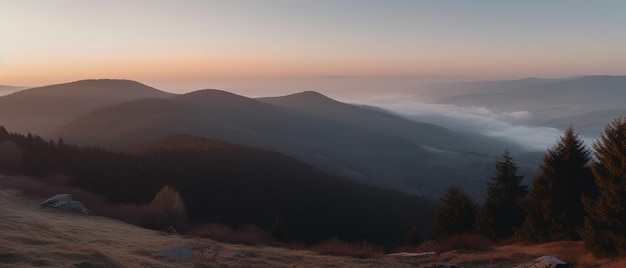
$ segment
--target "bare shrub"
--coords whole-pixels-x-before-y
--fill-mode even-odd
[[[455,250],[472,250],[485,251],[489,250],[493,246],[493,242],[489,239],[481,235],[473,233],[461,233],[463,234],[458,234],[447,236],[437,240],[433,240],[427,241],[418,246],[417,249],[418,252],[445,252]]]
[[[351,243],[342,241],[337,238],[332,238],[311,247],[310,250],[321,254],[330,255],[350,256],[358,258],[373,258],[381,256],[384,252],[384,250],[374,243],[364,241]]]
[[[175,217],[187,218],[186,207],[179,192],[175,190],[175,189],[168,185],[164,185],[158,193],[156,194],[151,203],[151,206],[165,210],[169,214]]]

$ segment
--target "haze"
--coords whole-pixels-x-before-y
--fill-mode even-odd
[[[38,86],[90,78],[120,78],[137,80],[168,91],[180,93],[209,87],[222,89],[250,96],[265,96],[306,90],[351,92],[355,90],[388,91],[414,88],[420,81],[506,79],[529,77],[562,77],[587,74],[622,74],[626,67],[626,38],[620,26],[626,24],[624,1],[481,1],[463,2],[441,1],[123,1],[33,1],[1,0],[0,8],[0,84],[19,86]],[[366,79],[376,79],[377,83],[369,83]]]
[[[0,85],[9,85],[1,93],[6,94],[22,88],[55,84],[91,78],[109,78],[134,80],[173,93],[185,93],[207,88],[216,88],[250,97],[280,96],[309,90],[320,92],[340,101],[382,107],[420,121],[436,124],[456,131],[478,133],[494,138],[508,139],[530,150],[542,151],[553,143],[567,124],[586,121],[569,118],[602,109],[585,109],[565,103],[559,104],[565,114],[545,113],[536,111],[547,107],[531,105],[542,96],[522,107],[499,109],[495,103],[432,103],[444,98],[462,94],[463,87],[431,86],[435,83],[454,81],[505,80],[530,77],[564,78],[588,75],[623,75],[626,68],[626,36],[618,25],[626,25],[626,3],[622,1],[522,1],[518,2],[476,1],[469,3],[445,1],[175,1],[22,1],[0,0]],[[602,128],[599,124],[581,130],[590,144]],[[612,114],[595,121],[606,123]]]

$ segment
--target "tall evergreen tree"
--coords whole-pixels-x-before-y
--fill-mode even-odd
[[[541,169],[541,173],[534,178],[531,184],[531,189],[521,205],[527,215],[518,233],[530,242],[540,242],[564,240],[580,240],[577,229],[581,228],[586,213],[581,200],[583,194],[589,196],[595,196],[597,192],[592,174],[588,165],[590,158],[590,152],[585,146],[581,138],[574,131],[570,126],[556,144],[546,152]]]
[[[516,227],[520,226],[524,219],[524,212],[519,204],[520,199],[524,197],[527,187],[521,185],[522,176],[517,175],[517,166],[513,161],[508,150],[505,150],[502,156],[502,161],[497,161],[495,165],[495,173],[488,185],[486,199],[477,216],[476,228],[479,232],[495,241],[512,236]]]
[[[581,234],[587,248],[598,256],[626,255],[626,119],[618,118],[607,125],[599,140],[594,143],[593,147],[595,151],[595,161],[590,165],[597,185],[599,194],[597,198],[589,197],[583,198],[583,203],[588,214],[585,218],[584,227]]]
[[[445,197],[441,199],[442,203],[442,207],[437,212],[431,235],[435,239],[447,236],[453,234],[472,232],[474,231],[474,224],[477,212],[477,205],[466,193],[457,187],[452,187],[448,189]]]

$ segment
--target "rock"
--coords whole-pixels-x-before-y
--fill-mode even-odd
[[[166,231],[166,233],[171,234],[178,234],[178,233],[174,227],[175,226],[169,226],[169,227]]]
[[[193,258],[193,254],[190,248],[186,245],[183,245],[178,247],[156,251],[156,253],[163,254],[181,259],[188,260],[192,260]]]
[[[80,212],[84,214],[91,215],[91,211],[84,206],[81,202],[73,200],[72,196],[69,194],[58,194],[41,203],[41,207],[51,207],[65,210],[76,211]]]
[[[570,266],[569,264],[553,256],[546,255],[541,257],[540,257],[530,262],[519,265],[514,268],[569,268]]]

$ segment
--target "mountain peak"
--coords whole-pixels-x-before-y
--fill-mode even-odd
[[[302,92],[284,96],[284,98],[298,98],[311,100],[315,100],[336,101],[316,91],[304,91]]]
[[[302,92],[284,96],[277,97],[273,97],[259,98],[260,101],[281,106],[289,106],[293,105],[303,107],[318,107],[320,105],[346,105],[342,103],[326,96],[318,92],[314,91],[304,91]]]
[[[216,89],[202,89],[174,97],[174,99],[187,102],[195,102],[216,103],[214,102],[223,103],[237,102],[244,101],[249,101],[253,99],[222,90]]]
[[[87,80],[80,80],[72,82],[45,86],[32,88],[21,91],[20,94],[31,96],[37,95],[44,96],[67,97],[77,96],[88,97],[104,97],[117,95],[118,96],[123,95],[136,98],[149,97],[167,97],[171,94],[132,80],[114,79],[89,79]]]

